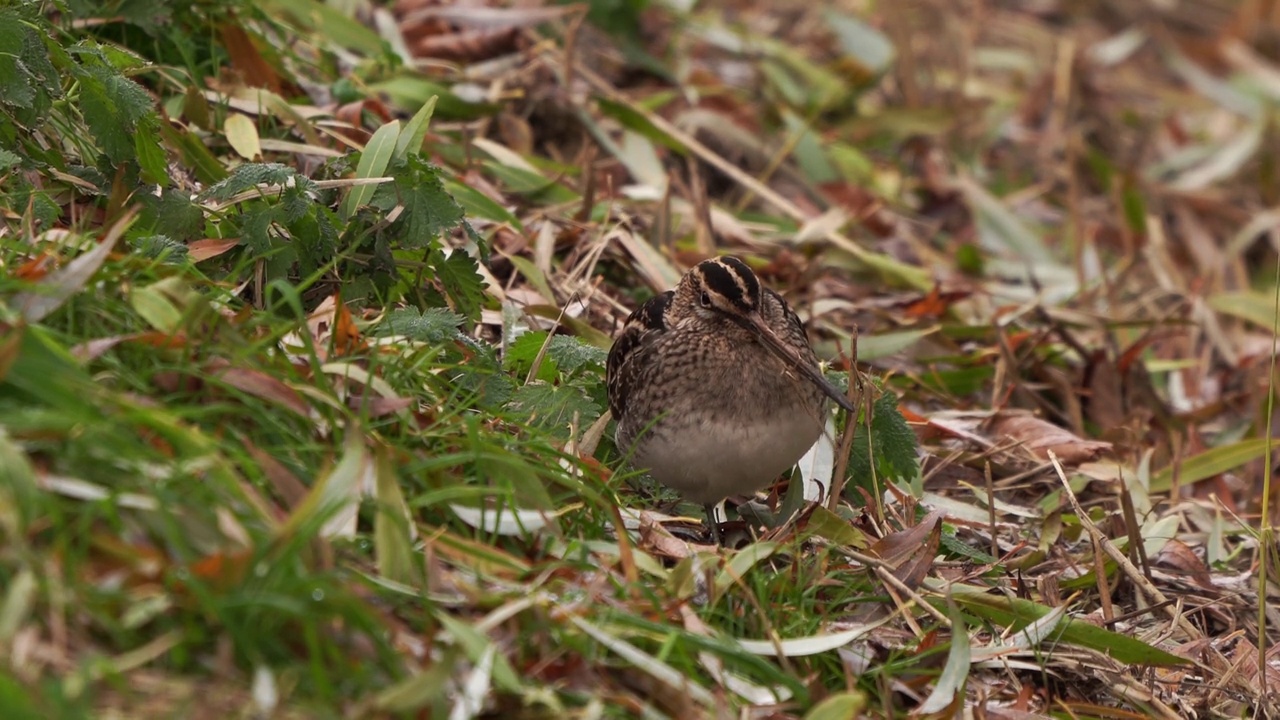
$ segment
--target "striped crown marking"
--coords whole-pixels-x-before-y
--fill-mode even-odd
[[[761,287],[755,275],[744,262],[734,257],[729,256],[701,262],[696,268],[704,289],[717,294],[742,311],[752,311],[759,307],[761,292]]]

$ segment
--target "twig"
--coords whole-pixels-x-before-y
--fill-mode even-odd
[[[1156,604],[1162,605],[1172,620],[1192,639],[1199,639],[1204,636],[1183,616],[1170,607],[1171,602],[1163,593],[1144,577],[1139,569],[1135,567],[1121,551],[1101,532],[1084,511],[1071,487],[1067,477],[1055,453],[1049,449],[1048,456],[1063,485],[1065,493],[1082,526],[1094,537],[1103,550],[1118,566],[1132,582]]]

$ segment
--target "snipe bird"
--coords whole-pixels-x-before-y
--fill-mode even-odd
[[[780,295],[765,287],[743,261],[732,256],[701,261],[683,277],[675,289],[651,298],[628,317],[607,358],[607,386],[611,413],[617,422],[616,439],[620,451],[629,455],[632,464],[706,509],[711,537],[719,542],[719,531],[714,514],[715,504],[730,495],[757,491],[796,463],[824,432],[828,397],[850,412],[854,409],[844,394],[823,377],[801,322]]]

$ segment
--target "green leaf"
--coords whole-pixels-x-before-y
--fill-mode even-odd
[[[1252,323],[1269,332],[1273,329],[1276,319],[1276,305],[1274,292],[1262,292],[1251,290],[1229,292],[1218,292],[1208,297],[1207,301],[1210,307],[1221,313],[1233,316]]]
[[[849,478],[857,485],[870,489],[873,475],[871,461],[875,461],[875,477],[881,480],[900,478],[913,478],[919,475],[916,436],[897,407],[897,397],[891,392],[883,392],[874,404],[870,426],[870,445],[868,441],[867,425],[861,422],[856,428],[849,461]]]
[[[895,58],[895,49],[893,44],[882,32],[854,16],[829,8],[824,14],[828,23],[828,27],[838,40],[841,48],[845,55],[854,61],[869,75],[879,75],[889,68]]]
[[[22,448],[11,439],[4,427],[0,424],[0,502],[0,531],[8,531],[10,542],[24,532],[27,524],[35,519],[41,494],[35,472]],[[13,340],[19,340],[15,335]]]
[[[408,122],[398,137],[394,153],[394,160],[403,160],[408,153],[421,154],[421,148],[439,97],[438,95],[432,95]]]
[[[602,408],[590,399],[582,389],[573,385],[553,385],[539,381],[534,381],[518,388],[508,408],[525,424],[550,430],[565,430],[574,420],[576,414],[579,427],[586,427],[601,415]]]
[[[470,120],[494,114],[501,108],[497,104],[474,103],[464,100],[450,90],[448,86],[425,79],[417,75],[401,74],[381,82],[368,84],[368,90],[381,96],[385,95],[396,105],[405,109],[420,108],[433,96],[439,97],[435,113],[445,119],[460,120]]]
[[[40,720],[48,717],[47,709],[39,707],[33,699],[26,688],[13,676],[7,673],[0,673],[0,708],[4,708],[5,716],[14,720]]]
[[[177,331],[181,324],[182,312],[165,293],[153,285],[135,287],[129,297],[129,301],[134,310],[152,327],[165,333],[171,334]]]
[[[80,110],[90,133],[110,160],[117,164],[134,159],[134,145],[133,136],[141,119],[155,116],[151,98],[141,86],[110,68],[100,64],[89,66],[79,73],[80,83]]]
[[[338,6],[311,0],[265,0],[259,8],[270,17],[287,16],[299,26],[313,32],[324,41],[368,56],[379,57],[386,48],[385,41],[375,32],[358,20],[339,10]]]
[[[1074,644],[1100,651],[1125,664],[1165,665],[1185,665],[1189,661],[1128,636],[1113,632],[1079,620],[1065,620],[1057,626],[1062,631],[1055,637],[1056,641]],[[1008,629],[1019,630],[1056,610],[1045,605],[1004,595],[991,594],[980,588],[955,584],[948,587],[955,602],[974,614]],[[932,599],[935,606],[944,607],[944,600]]]
[[[400,132],[400,122],[396,120],[386,124],[379,128],[370,139],[360,157],[356,172],[356,179],[370,179],[384,176],[395,152]],[[362,205],[368,204],[377,190],[377,186],[373,184],[352,186],[341,206],[340,215],[343,220],[351,218]]]
[[[939,331],[938,325],[924,328],[898,331],[879,334],[860,335],[857,348],[859,360],[864,361],[887,357],[905,350],[924,338]]]
[[[868,704],[866,693],[854,691],[841,693],[829,696],[815,706],[804,716],[804,720],[844,720],[861,717]]]
[[[463,218],[463,210],[445,189],[440,176],[440,170],[422,159],[420,155],[412,154],[406,158],[407,162],[402,170],[396,172],[394,186],[404,210],[391,229],[404,247],[419,248],[431,246],[446,231],[457,227]]]
[[[528,373],[547,340],[548,331],[533,331],[524,333],[509,345],[503,357],[503,365],[504,369],[521,377]],[[553,382],[558,374],[558,364],[549,357],[544,357],[536,379],[545,382]]]
[[[378,336],[395,335],[402,335],[411,339],[436,344],[459,338],[461,334],[458,329],[467,321],[464,317],[445,308],[430,308],[421,313],[417,308],[400,308],[390,312],[379,325],[375,331]]]
[[[478,320],[484,294],[482,281],[476,261],[466,252],[457,249],[446,257],[441,250],[434,250],[431,254],[431,264],[436,272],[436,278],[445,293],[453,304],[453,309],[471,321]]]
[[[139,123],[134,136],[134,148],[142,178],[146,182],[158,185],[164,185],[168,183],[167,167],[167,159],[156,132],[150,123]]]
[[[1271,444],[1267,438],[1250,438],[1210,449],[1182,460],[1177,469],[1179,486],[1186,486],[1207,479],[1255,460],[1263,456]],[[1164,492],[1170,490],[1173,484],[1174,467],[1168,467],[1155,474],[1151,479],[1150,492]]]
[[[653,142],[682,155],[686,155],[689,151],[679,141],[653,124],[649,118],[629,105],[605,98],[597,98],[596,102],[603,114],[613,118],[626,128],[641,135]]]
[[[607,351],[586,343],[575,337],[566,335],[556,335],[551,340],[548,350],[548,357],[557,364],[561,372],[571,375],[583,367],[593,367],[599,370],[603,370],[608,355]]]
[[[298,534],[306,536],[316,532],[327,538],[341,534],[345,525],[353,519],[358,509],[361,483],[370,468],[371,459],[361,429],[354,425],[347,428],[341,457],[337,464],[315,482],[302,500],[293,510],[289,517],[277,530],[283,538]]]
[[[178,153],[184,165],[193,169],[197,176],[203,183],[212,184],[220,182],[228,177],[227,171],[220,161],[213,155],[198,136],[191,132],[180,130],[171,123],[163,121],[159,127],[161,136],[170,148]]]
[[[186,241],[202,237],[204,229],[204,216],[200,207],[193,202],[188,194],[174,188],[166,188],[158,197],[150,193],[141,194],[139,199],[144,208],[136,225],[140,228],[151,230],[154,234],[167,236],[179,241]]]
[[[276,186],[291,185],[307,190],[313,189],[314,185],[307,177],[298,175],[295,169],[279,163],[248,163],[238,166],[229,177],[204,191],[200,196],[202,200],[226,201],[249,189],[257,189],[258,185]]]
[[[976,183],[965,180],[959,184],[974,215],[979,235],[984,246],[990,248],[1002,246],[1015,254],[1017,258],[1035,265],[1055,266],[1059,264],[1039,234],[1030,228],[998,198]]]
[[[30,72],[22,61],[25,50],[27,27],[12,9],[7,8],[0,12],[0,101],[7,105],[23,108],[30,108],[36,96],[36,92]]]
[[[0,9],[0,105],[14,108],[17,121],[29,127],[38,126],[45,121],[53,99],[63,96],[58,73],[50,59],[50,50],[58,46],[45,44],[45,37],[55,35],[54,31],[38,8],[37,3],[27,3],[16,8],[11,6]],[[42,33],[37,27],[48,30]]]
[[[947,661],[940,676],[934,684],[929,696],[917,709],[920,714],[927,715],[942,713],[955,707],[958,698],[962,696],[965,683],[968,677],[971,664],[970,643],[963,615],[953,603],[950,608],[951,631],[950,648]]]
[[[190,251],[187,246],[164,235],[145,235],[130,239],[130,245],[134,251],[143,257],[155,259],[163,258],[166,262],[175,264],[185,262]]]
[[[523,333],[508,347],[503,358],[503,367],[519,376],[527,374],[545,344],[547,351],[540,365],[537,379],[549,382],[556,380],[559,375],[572,376],[583,368],[594,369],[597,377],[603,369],[607,358],[607,351],[584,342],[580,339],[569,335],[554,335],[548,343],[546,330]]]
[[[553,205],[577,202],[581,201],[581,196],[562,184],[526,169],[513,167],[490,161],[485,161],[484,166],[505,185],[508,190],[529,196],[530,200],[546,205]]]
[[[451,180],[444,180],[444,186],[447,192],[457,201],[468,216],[508,224],[521,233],[525,232],[524,227],[516,216],[500,204],[496,202],[483,193],[464,184]]]
[[[400,488],[397,475],[392,464],[391,451],[385,448],[378,452],[375,463],[375,495],[378,507],[375,519],[374,536],[375,552],[379,574],[393,581],[417,587],[420,583],[420,573],[412,546],[412,518]]]

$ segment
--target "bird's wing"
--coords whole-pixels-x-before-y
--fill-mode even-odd
[[[650,299],[629,315],[610,349],[606,366],[607,386],[610,411],[615,419],[621,418],[626,406],[634,370],[629,368],[629,361],[638,350],[666,330],[666,313],[674,295],[673,291],[667,291]]]

